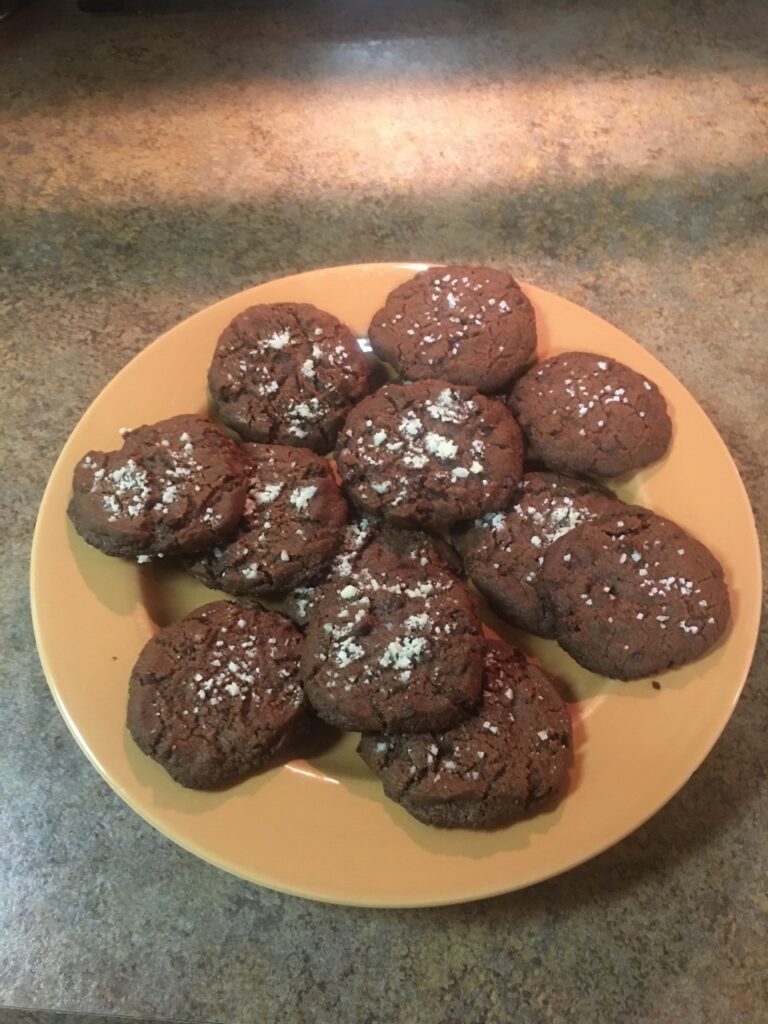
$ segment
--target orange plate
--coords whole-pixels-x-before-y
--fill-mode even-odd
[[[524,286],[536,309],[541,356],[576,348],[614,356],[658,382],[674,420],[674,441],[666,459],[615,485],[619,494],[677,520],[707,543],[725,566],[733,604],[733,622],[723,642],[703,660],[662,676],[660,692],[648,680],[619,684],[582,670],[552,642],[518,635],[489,616],[492,628],[522,645],[565,682],[572,696],[577,743],[576,766],[569,794],[554,811],[490,834],[429,829],[383,798],[381,787],[353,752],[358,737],[350,735],[319,756],[255,776],[222,793],[183,790],[135,747],[124,727],[127,684],[133,661],[158,626],[212,598],[212,592],[181,576],[106,557],[76,536],[65,514],[74,465],[87,449],[113,449],[120,444],[118,429],[206,408],[206,371],[219,333],[235,314],[255,302],[305,301],[333,312],[361,336],[388,292],[422,266],[383,264],[322,269],[264,284],[223,300],[172,329],[136,357],[101,393],[75,428],[55,466],[41,505],[33,546],[31,584],[35,631],[43,667],[60,711],[84,752],[115,791],[151,824],[179,844],[208,861],[256,883],[323,901],[384,907],[434,905],[471,900],[521,888],[561,872],[601,852],[639,826],[676,793],[706,756],[729,719],[748,672],[758,629],[760,584],[759,551],[751,507],[734,463],[710,420],[682,385],[642,347],[599,317],[538,287]]]

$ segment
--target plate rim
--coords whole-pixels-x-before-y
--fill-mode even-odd
[[[519,283],[526,289],[551,296],[607,324],[644,353],[679,385],[709,423],[738,483],[741,498],[749,512],[749,545],[754,556],[757,600],[740,612],[741,617],[752,612],[742,678],[722,710],[700,757],[694,758],[683,778],[643,816],[605,842],[551,870],[544,871],[534,879],[493,886],[482,885],[482,874],[473,889],[425,899],[410,895],[378,902],[374,899],[324,893],[290,885],[261,873],[257,879],[240,869],[228,859],[162,825],[155,815],[147,813],[139,799],[133,797],[120,782],[110,776],[90,749],[61,697],[46,652],[40,617],[41,551],[43,528],[57,473],[81,424],[119,381],[146,352],[180,327],[201,318],[219,304],[247,296],[262,286],[278,283],[287,285],[329,271],[344,271],[409,270],[415,273],[428,267],[448,265],[439,262],[387,261],[383,262],[322,266],[288,275],[268,278],[198,309],[169,327],[145,345],[109,379],[83,411],[69,432],[51,469],[39,504],[31,546],[29,572],[30,609],[37,652],[46,681],[58,710],[77,744],[104,781],[131,809],[165,838],[208,863],[250,883],[320,903],[378,909],[414,909],[463,904],[518,891],[565,873],[601,855],[642,827],[684,788],[709,755],[723,733],[741,696],[751,668],[758,639],[761,613],[762,569],[759,536],[751,501],[737,464],[715,424],[686,386],[655,354],[610,321],[586,307],[550,290],[519,278]]]

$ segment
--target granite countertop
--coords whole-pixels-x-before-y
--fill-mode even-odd
[[[40,0],[0,23],[0,317],[4,542],[0,698],[5,728],[0,753],[0,1003],[30,1010],[0,1019],[39,1022],[45,1009],[240,1022],[485,1022],[744,1023],[762,1021],[768,996],[765,743],[768,726],[765,633],[742,700],[714,752],[679,795],[637,833],[590,863],[533,889],[478,904],[422,911],[373,911],[318,905],[248,885],[184,853],[131,812],[87,764],[55,708],[36,657],[27,596],[28,555],[37,506],[57,453],[83,410],[122,365],[163,330],[211,301],[267,278],[326,264],[408,259],[491,261],[588,307],[639,339],[685,382],[719,428],[738,464],[764,527],[768,507],[766,387],[766,126],[768,7],[760,2],[471,3],[458,0],[146,2],[144,12],[99,17]]]

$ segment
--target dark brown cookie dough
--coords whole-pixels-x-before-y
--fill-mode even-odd
[[[506,506],[522,473],[522,436],[516,421],[502,403],[481,395],[472,389],[432,380],[403,385],[389,384],[364,400],[350,413],[337,445],[337,467],[348,495],[362,511],[381,516],[397,525],[439,527]]]
[[[130,678],[127,725],[137,745],[185,787],[204,789],[228,783],[271,762],[290,745],[306,722],[307,707],[299,679],[300,634],[284,617],[221,600],[205,606],[157,633],[143,649]]]
[[[373,350],[408,380],[441,378],[456,384],[470,385],[482,392],[495,392],[506,388],[534,359],[536,348],[536,325],[533,307],[516,282],[508,273],[488,267],[446,266],[428,268],[395,289],[370,323],[369,334]]]
[[[368,392],[368,364],[348,328],[333,316],[308,304],[282,303],[249,307],[236,317],[220,337],[208,375],[209,385],[222,421],[247,440],[301,446],[323,453],[330,451],[348,410]]]
[[[394,546],[374,540],[324,587],[310,617],[302,660],[302,672],[307,695],[321,719],[342,729],[411,732],[446,727],[466,716],[479,698],[482,672],[481,653],[483,645],[480,619],[471,593],[451,573],[429,562],[429,554],[399,555]]]
[[[508,402],[526,436],[528,457],[554,470],[604,477],[614,476],[640,468],[660,458],[668,448],[671,436],[671,424],[664,399],[656,385],[637,372],[609,357],[583,352],[569,352],[551,358],[529,370],[514,386]]]
[[[314,582],[322,575],[339,545],[347,515],[347,505],[336,483],[329,461],[306,449],[274,445],[245,444],[240,448],[246,463],[249,490],[239,528],[229,541],[188,560],[187,567],[194,576],[209,586],[242,596],[254,596],[279,593]]]
[[[243,463],[236,444],[204,416],[183,415],[125,432],[122,449],[108,452],[91,451],[79,462],[74,471],[73,492],[68,514],[79,534],[89,543],[110,555],[135,556],[146,562],[153,556],[201,551],[218,543],[233,532],[243,511],[247,488]]]
[[[284,599],[281,608],[298,626],[305,627],[308,623],[313,609],[320,595],[322,586],[349,574],[361,551],[369,542],[373,534],[374,522],[364,517],[356,521],[349,522],[342,531],[340,543],[324,578],[315,585],[298,587],[291,591]]]
[[[488,644],[484,654],[484,685],[482,702],[475,715],[448,731],[419,735],[397,736],[375,734],[363,736],[357,751],[383,782],[385,794],[423,823],[442,827],[491,828],[503,826],[548,802],[566,788],[572,757],[572,733],[570,717],[562,699],[542,671],[511,646],[496,642]]]
[[[399,529],[369,517],[362,517],[356,521],[348,523],[342,532],[341,542],[324,578],[313,586],[298,587],[286,596],[280,608],[298,625],[305,627],[323,587],[348,576],[361,559],[371,557],[368,549],[375,545],[375,558],[381,565],[390,561],[396,570],[405,563],[411,567],[426,570],[433,565],[461,575],[462,567],[459,557],[442,538],[434,537],[419,531]]]
[[[628,507],[620,512],[579,526],[553,544],[545,555],[539,579],[553,610],[557,641],[578,663],[596,673],[627,680],[653,675],[702,657],[721,637],[729,620],[729,596],[721,566],[707,548],[674,523],[639,507]]]
[[[503,618],[519,628],[546,637],[555,636],[551,608],[539,590],[538,577],[544,555],[552,543],[584,521],[621,509],[623,505],[616,497],[593,483],[553,473],[530,472],[525,474],[511,505],[506,510],[490,513],[465,525],[454,533],[454,540],[462,555],[467,574],[495,611]]]
[[[313,608],[319,595],[319,585],[308,585],[306,586],[298,587],[288,593],[280,604],[280,610],[289,617],[294,624],[303,629],[308,623]]]

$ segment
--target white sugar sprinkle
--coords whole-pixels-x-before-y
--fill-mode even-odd
[[[440,458],[449,459],[455,458],[458,451],[458,447],[456,443],[448,437],[431,432],[426,435],[424,445],[428,452],[435,455]]]
[[[317,491],[317,486],[307,486],[302,488],[298,488],[293,491],[290,496],[290,503],[299,511],[304,511],[308,508],[310,500],[312,499]]]
[[[418,662],[421,658],[428,645],[426,638],[420,637],[408,636],[404,637],[398,637],[389,643],[379,660],[380,665],[384,667],[391,667],[397,670],[407,669]]]
[[[268,484],[263,491],[257,493],[256,498],[260,504],[270,504],[278,497],[282,490],[284,485],[282,483]]]
[[[289,344],[291,340],[290,330],[286,328],[266,338],[261,342],[262,346],[278,350],[283,348]]]

